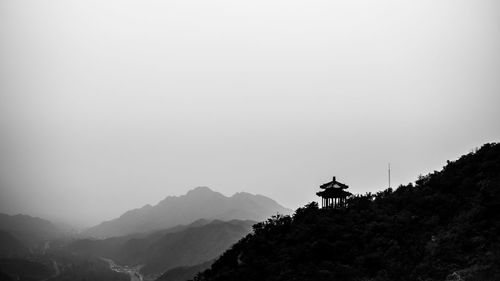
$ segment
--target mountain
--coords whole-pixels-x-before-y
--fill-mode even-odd
[[[35,261],[19,259],[6,259],[0,258],[0,276],[1,280],[20,280],[24,281],[39,280],[45,280],[51,276],[51,272],[50,268],[41,263]]]
[[[0,214],[0,281],[18,280],[23,281],[48,280],[55,281],[80,280],[107,281],[124,281],[130,279],[128,274],[115,272],[109,268],[108,264],[99,258],[80,256],[74,253],[66,251],[64,246],[73,235],[68,236],[68,230],[62,230],[49,221],[39,218],[22,215],[10,215]]]
[[[217,259],[210,268],[197,276],[195,281],[246,280],[347,280],[405,280],[489,281],[500,280],[500,144],[486,144],[480,149],[447,164],[441,171],[422,176],[413,184],[399,186],[396,190],[389,189],[373,194],[358,195],[349,198],[347,207],[342,209],[319,209],[315,202],[297,210],[293,216],[277,216],[254,226],[254,232],[239,241]]]
[[[198,265],[216,258],[228,248],[251,231],[254,221],[244,220],[234,220],[225,222],[217,220],[213,221],[199,220],[188,226],[178,226],[171,229],[154,232],[144,236],[135,236],[115,237],[102,240],[80,240],[73,243],[68,247],[70,251],[82,254],[109,258],[120,264],[127,265],[143,265],[141,272],[146,275],[157,274],[176,267]]]
[[[126,258],[128,254],[124,246],[131,241],[142,241],[143,246],[153,244],[167,234],[171,233],[180,232],[192,227],[199,227],[210,223],[211,221],[203,219],[200,219],[188,225],[178,225],[174,227],[145,233],[136,233],[123,236],[120,236],[103,239],[80,239],[71,243],[66,247],[71,251],[76,252],[87,256],[106,257],[116,259],[120,259],[120,262],[123,262],[122,256]]]
[[[108,221],[102,223],[85,231],[84,234],[96,237],[107,237],[127,235],[133,233],[147,232],[156,230],[169,228],[179,225],[188,224],[201,218],[212,220],[217,219],[226,221],[234,219],[243,220],[252,220],[259,221],[277,213],[286,214],[291,213],[291,210],[285,208],[270,198],[260,195],[254,195],[247,193],[237,193],[230,197],[226,197],[220,193],[212,191],[207,187],[199,187],[189,191],[186,195],[176,197],[170,196],[161,201],[155,206],[147,205],[139,209],[135,209],[127,212],[118,218]]]
[[[20,215],[14,215],[0,214],[0,231],[8,233],[17,240],[18,240],[28,247],[37,246],[45,241],[57,238],[61,236],[60,230],[53,224],[50,221],[39,218],[18,214]],[[3,238],[8,239],[4,234]]]
[[[3,257],[24,256],[29,253],[29,251],[23,243],[17,239],[11,234],[7,232],[3,231],[0,231],[0,258]]]
[[[214,261],[212,260],[204,263],[192,266],[184,266],[178,267],[168,270],[161,275],[156,281],[184,281],[189,280],[195,277],[198,272],[203,271],[209,268]]]

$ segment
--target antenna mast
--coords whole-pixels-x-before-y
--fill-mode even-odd
[[[389,162],[388,165],[388,187],[391,188],[391,167]]]

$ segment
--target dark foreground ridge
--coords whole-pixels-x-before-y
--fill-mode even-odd
[[[335,210],[319,209],[315,202],[298,209],[293,216],[278,216],[253,226],[254,231],[227,250],[209,269],[199,274],[194,280],[200,281],[225,280],[420,280],[461,280],[465,281],[480,280],[500,280],[500,144],[486,144],[480,149],[446,165],[443,170],[419,178],[414,185],[401,186],[395,190],[390,189],[374,194],[359,195],[349,198],[345,209]]]

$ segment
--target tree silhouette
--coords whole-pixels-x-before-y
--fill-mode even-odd
[[[219,280],[422,280],[500,280],[500,148],[500,144],[486,144],[480,149],[463,156],[458,161],[449,161],[442,171],[419,177],[415,184],[402,185],[395,190],[389,189],[373,194],[356,195],[348,198],[348,208],[337,210],[319,209],[317,203],[313,202],[296,210],[293,216],[276,216],[253,226],[254,231],[227,250],[208,270],[198,274],[194,280],[198,281]]]

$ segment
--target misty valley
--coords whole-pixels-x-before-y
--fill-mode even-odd
[[[125,0],[0,0],[0,281],[500,281],[500,0]]]
[[[500,0],[48,0],[0,0],[0,281],[500,281]]]
[[[500,144],[488,144],[447,164],[442,170],[420,177],[416,182],[378,192],[354,195],[344,191],[348,186],[334,180],[321,186],[322,190],[318,195],[337,192],[346,196],[336,202],[323,199],[321,207],[315,201],[293,211],[264,196],[240,193],[227,197],[206,187],[198,187],[181,196],[169,196],[154,206],[149,205],[129,211],[117,218],[78,232],[59,227],[46,220],[25,215],[0,215],[0,280],[41,281],[91,280],[100,281],[135,281],[290,280],[445,280],[449,281],[500,280]]]
[[[59,227],[47,220],[23,215],[0,215],[0,267],[2,280],[141,280],[155,280],[164,275],[169,277],[165,280],[184,280],[194,277],[196,273],[209,267],[214,260],[233,244],[251,232],[252,225],[278,213],[289,215],[292,211],[281,206],[273,200],[263,196],[240,193],[227,197],[206,187],[198,187],[179,197],[169,196],[155,206],[147,206],[127,212],[118,218],[78,232]]]

